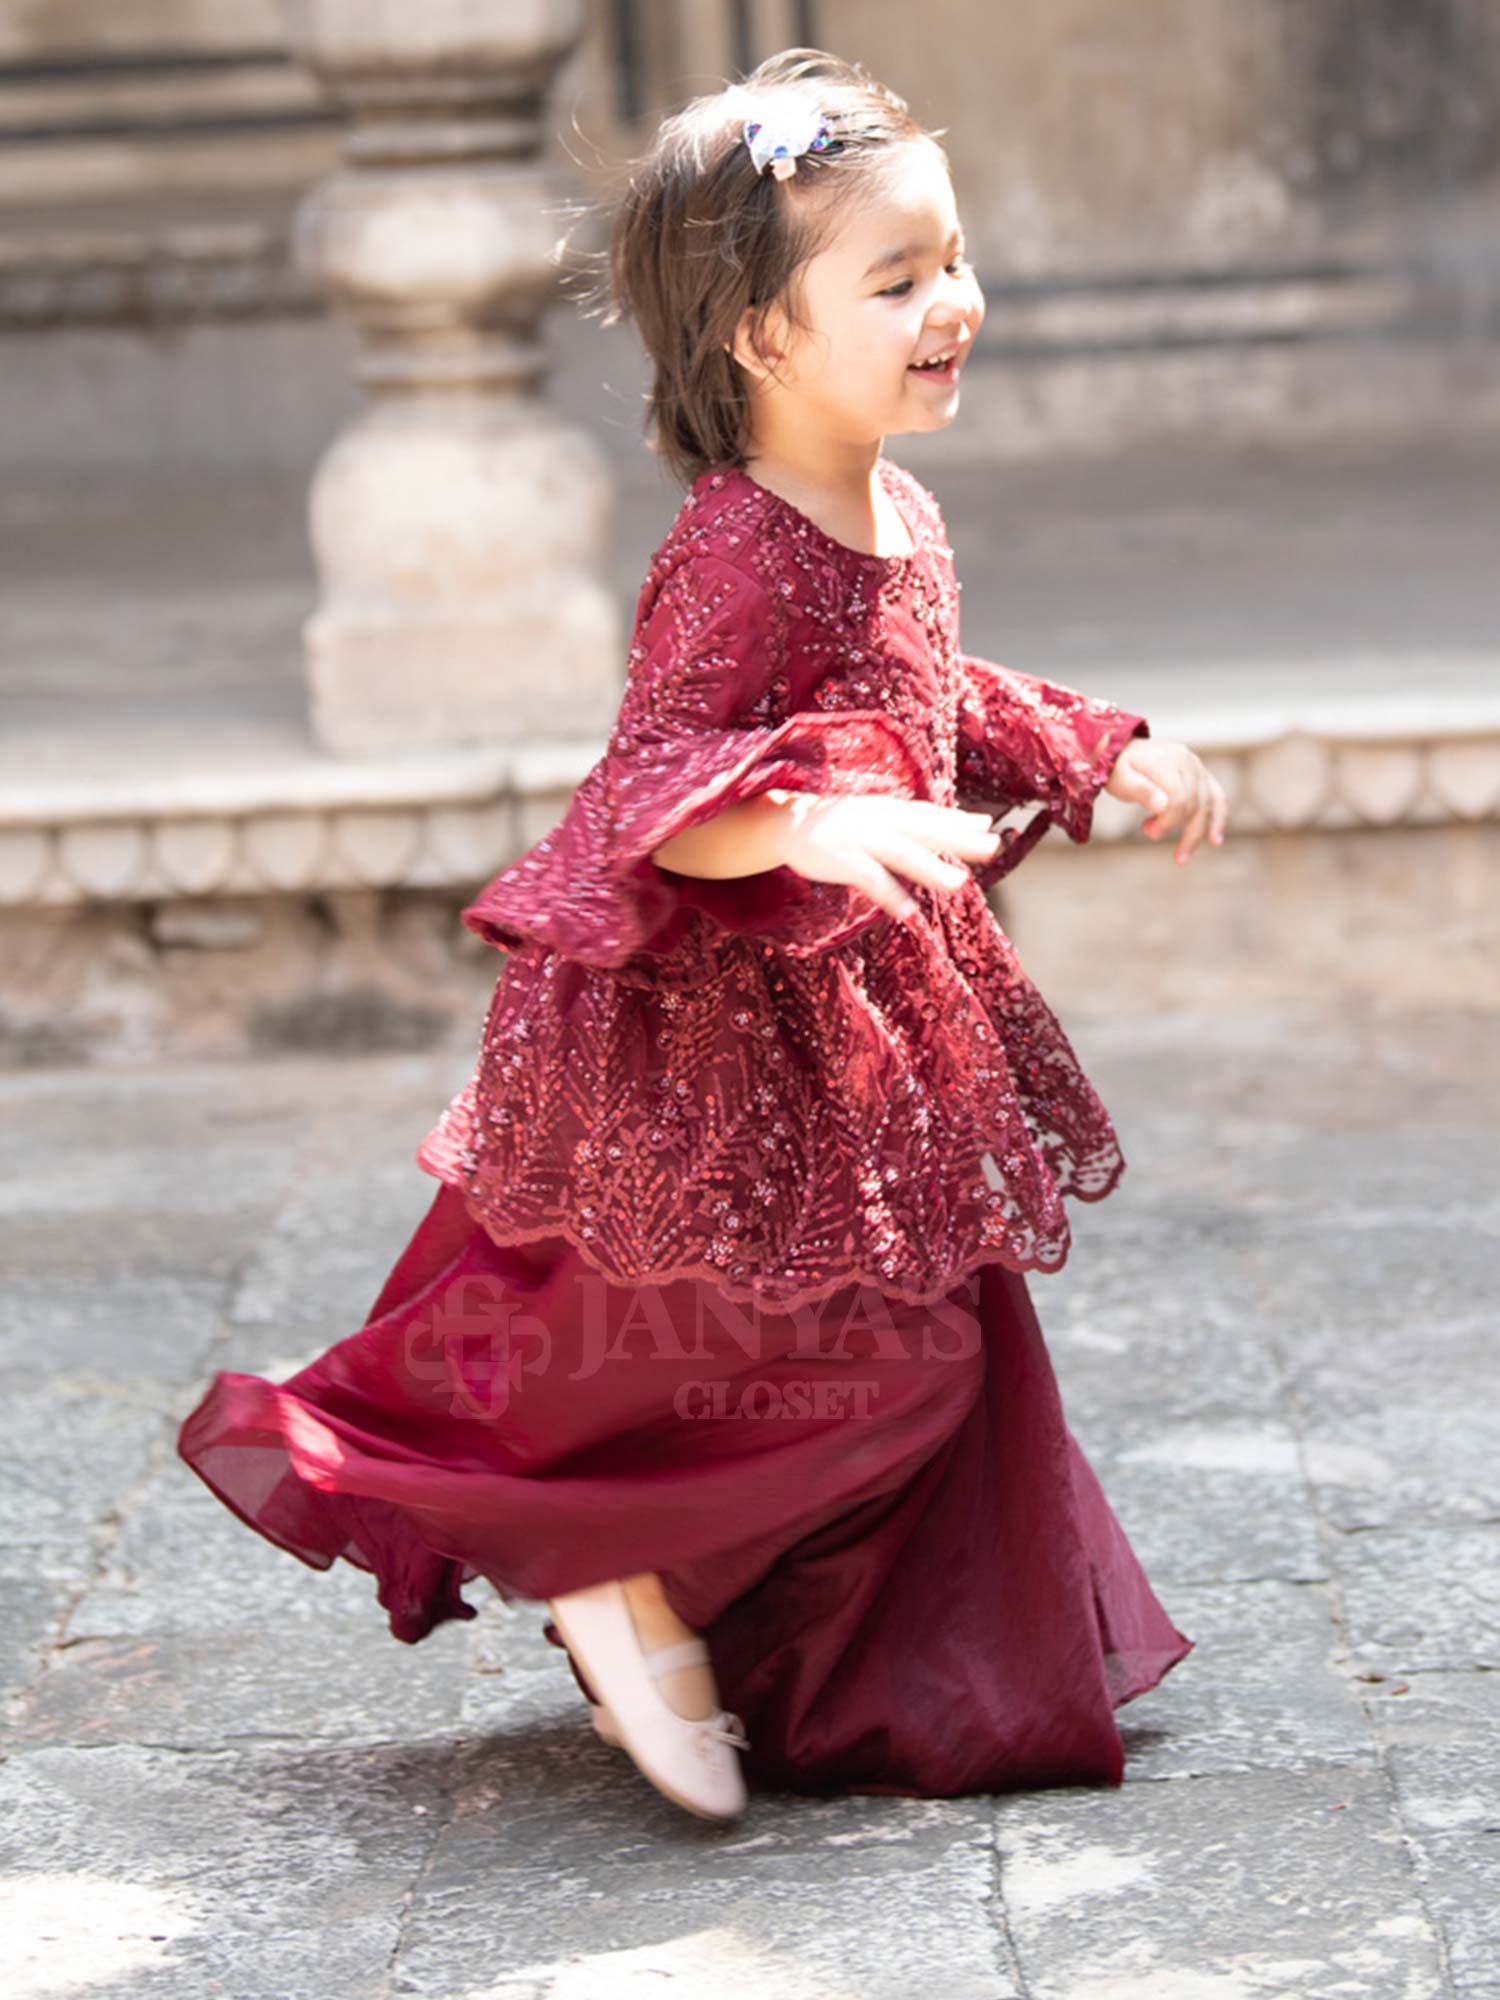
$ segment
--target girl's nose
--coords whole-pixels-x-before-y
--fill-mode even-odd
[[[940,316],[933,328],[934,336],[950,342],[961,339],[967,341],[975,338],[984,316],[984,305],[981,299],[980,300],[950,301],[950,312]]]
[[[932,330],[932,339],[941,346],[958,345],[961,352],[966,351],[977,335],[978,316],[965,313],[962,317],[937,323]]]

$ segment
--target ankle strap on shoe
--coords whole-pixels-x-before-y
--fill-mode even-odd
[[[642,1656],[648,1673],[653,1679],[659,1679],[667,1673],[692,1665],[711,1663],[708,1646],[700,1635],[685,1640]]]

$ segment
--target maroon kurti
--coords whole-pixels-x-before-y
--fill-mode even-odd
[[[652,564],[638,603],[626,689],[609,743],[556,830],[487,884],[463,921],[507,952],[472,1075],[416,1155],[443,1185],[361,1329],[282,1384],[220,1371],[179,1433],[180,1455],[251,1527],[318,1567],[340,1556],[373,1572],[395,1637],[416,1642],[442,1619],[474,1615],[459,1586],[479,1574],[509,1598],[543,1599],[615,1575],[655,1569],[684,1620],[709,1638],[723,1702],[747,1723],[746,1777],[794,1788],[944,1794],[1122,1778],[1114,1707],[1151,1686],[1192,1647],[1159,1605],[1067,1424],[1022,1273],[1061,1265],[1071,1241],[1062,1196],[1099,1200],[1124,1170],[1111,1120],[982,895],[1055,823],[1086,841],[1095,797],[1142,717],[962,653],[951,552],[935,499],[912,475],[882,458],[878,470],[913,536],[910,557],[854,552],[741,470],[719,467],[698,479]],[[663,870],[649,855],[674,834],[772,786],[821,793],[878,791],[991,810],[1041,808],[958,892],[913,887],[920,915],[902,924],[858,891],[778,869],[718,882]]]

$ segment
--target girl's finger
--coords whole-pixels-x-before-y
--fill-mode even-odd
[[[956,834],[950,832],[933,842],[933,851],[956,855],[962,858],[974,860],[988,860],[998,851],[1002,843],[1000,834],[985,818],[982,824],[961,830]]]
[[[1170,831],[1182,821],[1183,805],[1180,801],[1174,804],[1169,802],[1167,807],[1154,813],[1142,822],[1142,830],[1148,832],[1154,838],[1161,833]]]
[[[1171,809],[1173,802],[1171,796],[1158,782],[1151,780],[1144,780],[1148,793],[1136,801],[1148,809],[1148,820],[1159,822],[1162,815]],[[1148,821],[1142,821],[1144,827]]]
[[[1222,845],[1228,814],[1228,798],[1222,787],[1215,782],[1215,800],[1213,822],[1210,838],[1217,845]]]
[[[1205,796],[1188,821],[1176,851],[1175,858],[1178,863],[1185,863],[1202,837],[1207,825],[1210,803]]]
[[[882,860],[890,860],[892,842],[899,842],[901,854],[909,854],[918,846],[935,856],[952,856],[963,860],[984,861],[991,859],[1003,844],[998,831],[991,826],[991,815],[933,807],[930,813],[907,823],[889,821],[873,848]]]
[[[898,921],[908,922],[919,915],[919,907],[904,883],[872,859],[858,868],[858,879],[851,883]]]
[[[1144,789],[1137,801],[1156,811],[1161,811],[1171,803],[1170,793],[1161,781],[1147,776],[1143,773],[1138,773],[1139,782]]]
[[[970,871],[924,845],[921,841],[893,833],[883,838],[872,850],[875,859],[887,868],[935,889],[951,891],[960,887],[971,878]],[[984,859],[995,850],[992,843],[984,849]]]
[[[954,853],[973,859],[987,859],[999,848],[999,838],[992,828],[992,815],[986,812],[942,807],[926,801],[907,802],[916,809],[900,826],[901,836],[922,841],[934,851]]]

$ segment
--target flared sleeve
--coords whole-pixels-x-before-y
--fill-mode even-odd
[[[795,955],[827,950],[889,914],[860,890],[807,879],[788,866],[714,880],[679,873],[653,862],[651,853],[672,837],[772,787],[821,794],[879,792],[910,797],[930,797],[924,762],[900,725],[883,710],[784,713],[787,616],[755,574],[718,554],[690,548],[643,588],[620,709],[604,754],[583,779],[558,827],[493,878],[461,915],[466,927],[506,952],[536,944],[586,964],[649,979],[674,955],[691,964],[730,932],[754,934]]]
[[[1035,800],[1044,808],[1009,840],[995,860],[975,872],[984,886],[1010,870],[1055,822],[1080,845],[1090,837],[1095,799],[1106,783],[1123,746],[1131,737],[1151,735],[1147,718],[1073,689],[960,651],[956,793],[959,806],[998,814]]]

